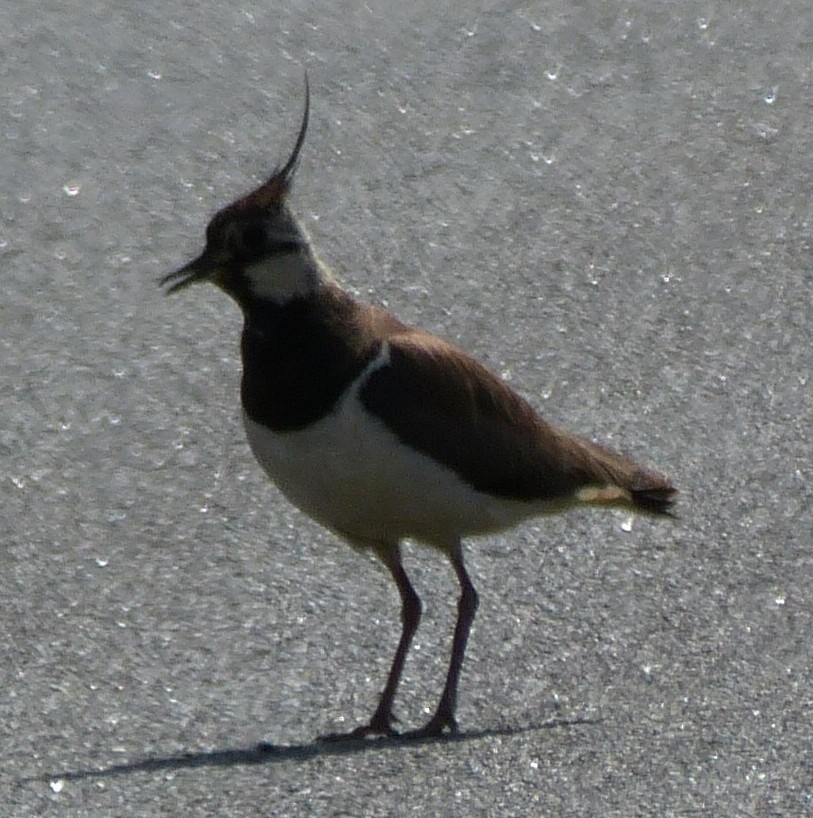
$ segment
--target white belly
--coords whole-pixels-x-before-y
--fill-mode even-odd
[[[409,536],[445,549],[461,536],[502,529],[543,510],[534,504],[497,498],[474,490],[452,471],[401,443],[382,423],[366,413],[358,398],[358,390],[371,371],[387,362],[386,348],[346,393],[333,412],[306,430],[276,433],[255,422],[244,411],[244,422],[249,443],[256,458],[276,485],[295,505],[324,525],[352,539],[394,542]]]

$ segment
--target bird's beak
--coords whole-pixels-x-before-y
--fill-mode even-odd
[[[160,281],[160,286],[169,285],[166,294],[171,294],[184,288],[193,283],[211,280],[219,272],[220,266],[205,250],[200,256],[179,269],[164,276]]]

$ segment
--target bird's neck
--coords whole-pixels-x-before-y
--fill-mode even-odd
[[[332,410],[340,396],[375,355],[381,343],[364,321],[365,309],[334,283],[324,282],[318,289],[280,304],[270,300],[254,300],[244,312],[245,322],[241,345],[243,366],[242,401],[248,416],[276,431],[287,431],[314,423]]]

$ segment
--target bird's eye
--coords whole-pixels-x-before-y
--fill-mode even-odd
[[[266,242],[266,232],[264,226],[258,223],[252,223],[245,226],[240,236],[240,248],[243,253],[250,255],[260,254],[264,249]]]

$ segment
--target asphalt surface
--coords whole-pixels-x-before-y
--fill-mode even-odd
[[[0,6],[1,157],[0,166],[0,408],[0,811],[3,815],[140,816],[797,816],[813,811],[813,666],[811,204],[813,19],[808,2],[471,3],[196,3],[147,0],[137,5],[45,1]],[[504,376],[551,419],[664,468],[682,491],[677,523],[586,513],[545,520],[468,545],[468,561],[482,601],[462,679],[459,739],[324,748],[314,738],[370,716],[399,632],[397,596],[381,570],[292,509],[259,472],[242,437],[237,405],[239,314],[213,287],[165,300],[155,281],[199,251],[207,216],[266,174],[290,150],[302,109],[304,65],[312,83],[312,120],[293,200],[324,256],[349,288],[464,346]],[[407,562],[428,608],[397,707],[406,727],[422,722],[439,695],[454,613],[455,587],[441,558],[410,547]]]

